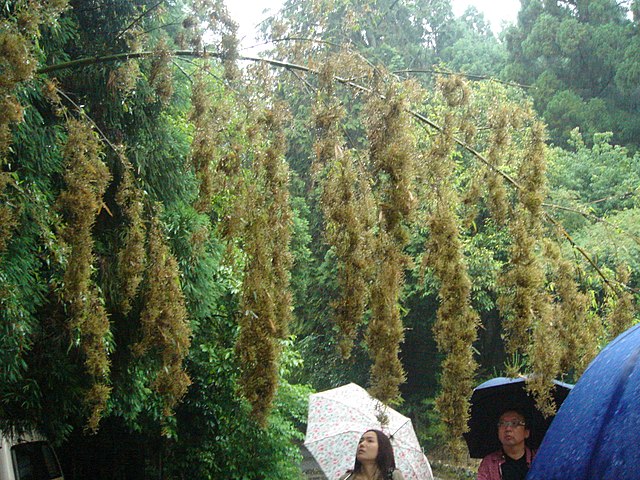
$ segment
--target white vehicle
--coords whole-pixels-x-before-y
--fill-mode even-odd
[[[35,434],[11,435],[0,432],[0,480],[60,480],[64,479],[58,460],[52,447],[42,436]]]

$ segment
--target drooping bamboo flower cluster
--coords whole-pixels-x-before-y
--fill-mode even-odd
[[[399,303],[404,282],[404,270],[410,264],[404,249],[409,242],[408,224],[416,204],[413,192],[414,184],[415,138],[411,135],[410,118],[407,112],[406,96],[394,85],[380,92],[375,90],[367,106],[366,126],[369,143],[369,159],[373,174],[373,189],[378,207],[377,234],[374,245],[375,270],[370,302],[371,316],[366,337],[367,345],[373,362],[370,377],[372,395],[384,402],[393,402],[399,398],[399,385],[405,381],[405,374],[399,358],[400,344],[404,335]]]
[[[167,417],[173,414],[173,409],[185,394],[190,383],[190,379],[184,368],[183,363],[189,352],[191,331],[180,279],[180,273],[177,262],[169,248],[163,228],[156,213],[151,220],[148,235],[148,260],[146,288],[144,292],[144,306],[140,315],[141,331],[141,338],[132,348],[137,356],[145,356],[155,372],[152,387],[163,398],[163,415]]]
[[[292,303],[289,282],[292,258],[288,248],[291,234],[291,214],[288,189],[289,176],[288,167],[284,160],[283,111],[280,107],[265,110],[259,122],[262,126],[263,137],[258,135],[252,172],[249,180],[244,183],[246,190],[242,198],[245,223],[242,233],[243,252],[246,256],[239,319],[240,331],[235,348],[241,365],[240,387],[244,396],[251,404],[254,415],[261,424],[265,423],[277,389],[280,342],[288,333],[288,326],[291,316]]]
[[[436,406],[447,429],[452,449],[457,453],[462,449],[460,440],[467,427],[468,409],[467,400],[470,396],[477,367],[473,352],[473,343],[477,336],[478,316],[471,305],[471,285],[461,238],[461,221],[458,215],[460,204],[452,172],[456,171],[452,155],[456,147],[452,136],[464,123],[464,115],[456,115],[454,111],[444,115],[442,131],[436,134],[427,155],[427,165],[437,182],[430,194],[430,202],[433,206],[428,219],[429,233],[423,261],[434,273],[439,282],[438,298],[440,303],[433,329],[438,349],[445,354],[442,367],[441,392],[436,401]],[[465,82],[456,77],[438,79],[438,88],[449,105],[464,109],[469,100],[468,88]]]
[[[64,152],[66,162],[65,189],[61,192],[59,200],[65,219],[65,226],[62,235],[69,249],[62,293],[63,300],[67,306],[68,328],[73,342],[83,353],[86,370],[91,380],[86,400],[89,405],[88,427],[95,431],[109,394],[108,380],[110,368],[109,349],[107,338],[110,328],[107,313],[93,276],[94,266],[94,239],[92,229],[103,206],[103,196],[110,179],[110,171],[101,159],[102,145],[92,127],[84,122],[72,119],[67,123],[68,136]]]
[[[500,298],[499,304],[504,317],[503,324],[506,348],[508,353],[525,352],[531,343],[532,329],[537,321],[550,313],[546,305],[544,289],[545,276],[540,255],[542,231],[542,204],[544,196],[545,180],[544,126],[540,123],[535,121],[526,140],[525,156],[520,163],[518,201],[514,209],[514,218],[510,224],[510,229],[513,240],[511,251],[509,268],[503,278],[507,293]]]
[[[123,216],[126,220],[126,233],[121,247],[118,253],[118,275],[121,287],[121,299],[120,303],[123,314],[127,315],[131,311],[132,303],[138,294],[139,286],[143,280],[146,263],[146,251],[145,247],[146,235],[146,229],[143,219],[144,207],[142,193],[135,184],[131,164],[122,154],[121,158],[123,165],[122,175],[116,196],[116,202],[120,206]]]
[[[369,296],[371,243],[372,239],[371,228],[375,214],[375,206],[371,197],[368,174],[357,168],[353,153],[346,148],[343,141],[342,124],[345,114],[344,108],[335,96],[334,70],[332,60],[327,60],[319,77],[320,89],[314,108],[314,113],[317,136],[314,147],[317,175],[322,178],[322,201],[325,224],[325,235],[329,244],[334,249],[337,261],[338,298],[333,301],[334,320],[341,333],[339,345],[342,358],[350,358],[358,327],[362,322]]]

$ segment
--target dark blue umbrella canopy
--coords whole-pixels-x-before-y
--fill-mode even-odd
[[[559,410],[542,443],[527,477],[528,480],[559,480],[563,479],[600,480],[623,480],[640,479],[640,325],[636,325],[619,336],[602,350],[585,371]]]
[[[518,378],[496,377],[477,386],[474,390],[470,401],[471,407],[468,425],[470,430],[464,435],[471,458],[482,458],[486,455],[501,448],[497,433],[497,423],[501,414],[508,410],[514,409],[519,411],[525,416],[527,424],[530,430],[530,436],[526,443],[530,448],[537,449],[553,418],[544,416],[536,407],[535,400],[526,390],[526,378],[522,377]],[[560,406],[569,393],[572,385],[554,380],[552,393],[556,406]]]

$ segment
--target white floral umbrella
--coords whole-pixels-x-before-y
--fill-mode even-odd
[[[419,444],[410,419],[372,397],[363,388],[353,383],[341,387],[310,395],[307,430],[304,444],[315,459],[329,480],[336,480],[349,469],[353,468],[358,441],[363,433],[370,429],[378,429],[389,435],[394,451],[396,466],[402,473],[406,480],[429,480],[433,479],[430,465]]]

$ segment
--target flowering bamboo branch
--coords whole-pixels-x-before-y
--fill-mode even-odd
[[[70,68],[76,68],[100,63],[139,58],[146,58],[156,54],[152,51],[145,51],[141,52],[126,52],[109,55],[79,59],[68,62],[52,65],[38,69],[35,73],[44,74]],[[522,188],[515,179],[491,163],[479,152],[462,140],[455,137],[453,139],[455,143],[470,153],[489,168],[501,176],[516,189],[521,190]],[[239,56],[237,60],[265,63],[272,66],[295,71],[301,71],[315,74],[319,74],[317,70],[301,65],[278,60],[247,56]],[[617,291],[601,270],[597,266],[584,249],[580,248],[565,230],[552,218],[546,213],[545,218],[555,225],[561,228],[565,237],[576,250],[593,266],[605,283],[617,292]],[[183,56],[203,58],[214,58],[223,59],[223,54],[214,52],[178,50],[171,53],[175,56]],[[346,78],[334,76],[335,81],[359,91],[371,94],[371,89]],[[444,129],[420,113],[413,110],[407,110],[411,115],[420,122],[442,133]]]

